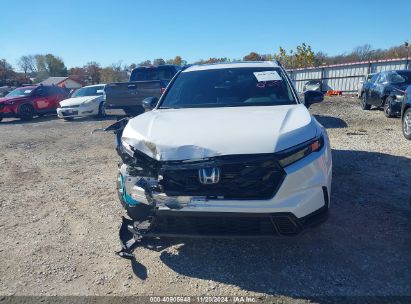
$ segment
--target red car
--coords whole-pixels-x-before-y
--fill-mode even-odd
[[[42,85],[38,86],[27,86],[18,88],[12,91],[4,97],[0,99],[0,122],[3,118],[10,117],[16,117],[25,120],[31,120],[35,115],[40,116],[49,113],[56,113],[56,109],[59,105],[59,102],[67,97],[67,92],[62,88],[55,86],[47,86]]]

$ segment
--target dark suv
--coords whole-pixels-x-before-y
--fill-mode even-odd
[[[371,106],[384,107],[384,113],[386,117],[400,116],[402,97],[408,85],[411,85],[411,70],[397,70],[395,71],[386,71],[375,74],[369,82],[364,83],[363,89],[361,95],[361,105],[363,110],[369,110]]]

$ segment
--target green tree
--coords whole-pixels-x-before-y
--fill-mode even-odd
[[[274,58],[281,63],[284,67],[289,68],[299,68],[313,66],[318,66],[319,62],[316,57],[310,46],[304,43],[297,46],[296,50],[290,50],[289,55],[284,48],[280,47],[279,49],[279,53],[274,55]]]
[[[46,68],[48,72],[49,76],[67,76],[68,72],[66,67],[63,61],[60,57],[55,56],[51,54],[47,54],[46,56],[45,54],[45,60]]]

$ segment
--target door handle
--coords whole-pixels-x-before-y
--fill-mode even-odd
[[[126,88],[133,89],[137,87],[135,84],[131,84],[126,86],[128,87]]]

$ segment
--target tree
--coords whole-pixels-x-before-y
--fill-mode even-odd
[[[0,62],[0,84],[3,85],[7,85],[12,84],[16,75],[12,67],[5,59],[1,59]]]
[[[289,55],[284,48],[280,47],[279,49],[279,53],[274,55],[274,58],[281,63],[284,67],[289,68],[297,68],[304,67],[315,66],[319,64],[319,62],[316,57],[310,46],[304,43],[297,46],[296,50],[290,50]]]
[[[34,73],[37,71],[36,66],[36,61],[34,56],[32,55],[24,55],[20,57],[17,63],[18,67],[23,71],[25,76],[27,76],[27,74]]]
[[[354,48],[351,54],[354,58],[354,60],[362,61],[369,60],[370,60],[373,52],[372,47],[370,44],[363,44],[365,45],[358,46]]]
[[[242,60],[247,61],[259,61],[263,60],[262,56],[259,54],[255,52],[252,52],[242,58],[244,59]]]
[[[142,62],[138,65],[143,66],[150,66],[151,65],[151,61],[150,60],[146,60]]]
[[[103,83],[118,82],[122,82],[127,81],[128,76],[127,71],[127,67],[123,68],[121,62],[117,62],[119,63],[113,63],[111,66],[103,68],[101,71],[101,80]]]
[[[153,61],[153,65],[163,65],[165,64],[165,60],[161,58],[157,58],[159,59],[154,59]]]
[[[67,76],[67,69],[63,61],[60,57],[55,56],[51,54],[47,54],[46,56],[45,54],[45,60],[46,68],[48,72],[49,76]]]
[[[182,57],[177,55],[177,57],[176,55],[172,63],[173,64],[179,66],[183,65],[182,64]]]
[[[71,76],[73,76],[79,80],[84,83],[87,83],[87,72],[85,68],[83,67],[72,67],[71,69],[70,67],[69,74]]]
[[[88,62],[84,67],[85,71],[86,71],[86,75],[88,82],[92,84],[96,84],[100,83],[101,75],[101,69],[100,64],[94,61],[90,61],[92,62]]]

